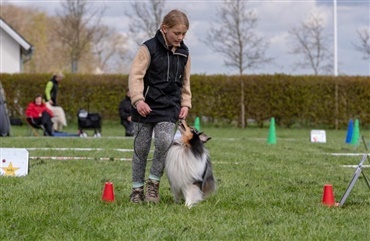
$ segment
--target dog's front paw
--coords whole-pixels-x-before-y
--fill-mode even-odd
[[[185,201],[185,206],[189,208],[190,209],[196,205],[196,203],[194,203],[187,201],[186,203]]]

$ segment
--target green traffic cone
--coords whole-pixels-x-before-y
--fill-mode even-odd
[[[195,120],[194,124],[194,128],[198,130],[199,132],[200,130],[200,121],[199,117],[196,117]]]
[[[275,123],[275,119],[273,118],[271,118],[270,123],[269,132],[267,142],[269,144],[276,144],[276,136]]]
[[[359,120],[357,119],[356,118],[353,131],[351,140],[351,144],[353,145],[357,145],[359,141],[360,135],[359,124]]]

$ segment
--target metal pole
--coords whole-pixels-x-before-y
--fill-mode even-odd
[[[338,129],[339,123],[338,117],[339,113],[339,105],[338,100],[339,102],[338,93],[338,83],[336,78],[338,74],[338,67],[337,62],[338,64],[337,57],[337,0],[333,0],[333,13],[334,19],[333,23],[334,27],[334,67],[335,95],[335,129]]]
[[[337,76],[338,74],[338,63],[337,58],[338,60],[337,51],[337,0],[333,0],[334,2],[334,76]]]

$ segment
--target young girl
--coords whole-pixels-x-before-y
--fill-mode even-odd
[[[132,165],[132,193],[130,196],[130,201],[136,203],[140,203],[144,201],[158,203],[160,199],[159,192],[159,187],[160,179],[163,175],[165,158],[167,151],[172,143],[177,120],[186,118],[191,105],[190,76],[190,62],[189,51],[183,40],[189,28],[189,22],[186,14],[178,10],[172,10],[164,17],[161,25],[154,38],[148,40],[140,47],[136,56],[133,61],[129,76],[129,87],[131,95],[132,111],[132,120],[134,124],[135,139],[134,140],[134,151]],[[146,194],[144,198],[144,184],[147,159],[150,150],[153,131],[154,133],[154,152],[148,180],[146,182]]]

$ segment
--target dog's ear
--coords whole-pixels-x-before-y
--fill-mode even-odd
[[[199,137],[202,142],[205,143],[212,138],[203,133],[200,133]]]

